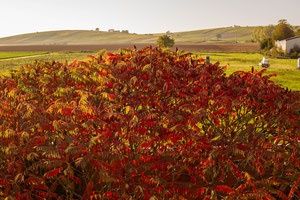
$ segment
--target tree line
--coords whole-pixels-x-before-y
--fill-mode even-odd
[[[277,25],[271,25],[263,27],[257,27],[253,32],[252,36],[254,41],[258,42],[260,44],[260,48],[263,50],[269,50],[273,48],[275,44],[275,41],[279,40],[283,40],[292,37],[296,36],[300,36],[300,27],[294,27],[288,23],[286,19],[282,19],[278,21]]]

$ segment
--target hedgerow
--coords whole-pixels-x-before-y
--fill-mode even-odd
[[[69,64],[57,62],[47,63],[37,63],[23,67],[0,80],[0,198],[31,199],[195,199],[300,199],[300,155],[299,116],[295,111],[295,102],[299,101],[299,96],[295,93],[282,88],[270,80],[270,76],[263,75],[263,71],[237,72],[227,77],[224,68],[217,63],[209,64],[194,55],[161,50],[157,48],[148,47],[140,50],[124,50],[120,53],[108,53],[98,56],[91,56],[84,61],[75,61]]]

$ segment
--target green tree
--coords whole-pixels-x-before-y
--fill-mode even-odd
[[[268,25],[270,26],[263,27],[261,26],[254,29],[252,34],[252,38],[255,42],[259,42],[260,43],[265,40],[272,37],[273,32],[274,30],[274,26],[272,25]]]
[[[216,35],[217,40],[220,40],[222,37],[222,33],[221,35],[220,33]]]
[[[279,20],[277,25],[276,25],[272,35],[272,38],[274,41],[279,40],[283,40],[288,38],[291,37],[295,36],[295,34],[293,30],[293,27],[286,21],[288,20],[283,19],[281,20]]]
[[[300,28],[298,28],[298,29],[295,33],[295,35],[300,36]]]
[[[158,46],[164,48],[169,48],[174,46],[175,42],[175,40],[171,37],[167,35],[163,35],[159,37],[157,41]]]

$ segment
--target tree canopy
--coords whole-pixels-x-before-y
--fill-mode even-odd
[[[272,37],[274,41],[278,40],[282,40],[295,36],[295,34],[292,27],[287,21],[288,20],[283,19],[281,20],[279,20],[277,25],[275,27],[273,32]]]
[[[295,33],[295,35],[300,36],[300,29],[299,27]]]
[[[263,27],[259,27],[255,28],[252,34],[252,36],[253,40],[257,42],[261,42],[267,39],[272,37],[272,34],[274,30],[274,26],[272,25],[268,25],[270,26]]]
[[[175,41],[171,36],[167,35],[163,35],[159,37],[157,41],[158,46],[161,47],[166,48],[173,47],[175,43]]]

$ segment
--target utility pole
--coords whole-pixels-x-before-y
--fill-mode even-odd
[[[237,27],[236,25],[235,32],[235,41],[237,44]]]

